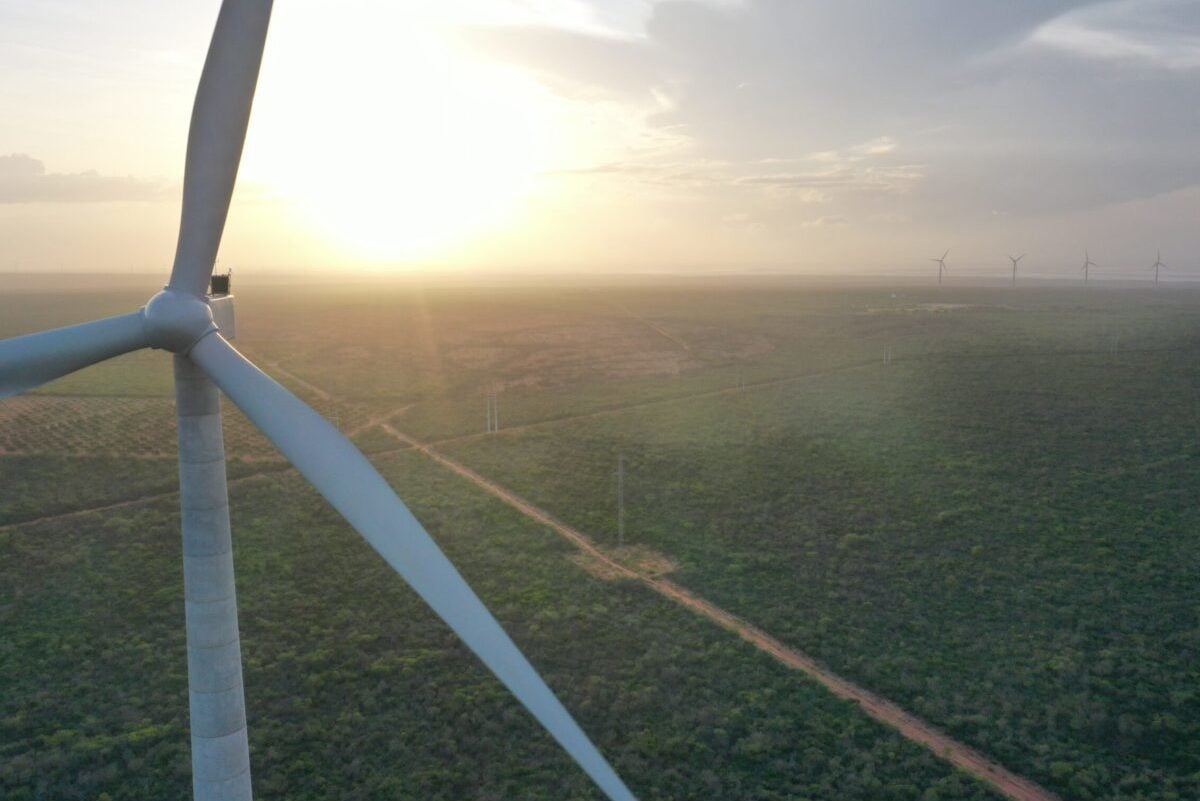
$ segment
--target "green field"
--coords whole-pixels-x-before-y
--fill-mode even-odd
[[[676,566],[669,578],[1068,799],[1184,799],[1200,797],[1200,539],[1199,291],[834,285],[796,279],[644,280],[587,284],[248,286],[238,294],[238,347],[356,438],[439,540],[642,799],[954,799],[998,796],[719,627],[630,581],[601,581],[570,560],[573,546],[391,437],[381,419],[517,493],[610,548],[616,545],[615,464],[625,459],[626,540]],[[9,798],[179,797],[187,792],[186,690],[168,357],[153,353],[122,358],[0,405],[0,654],[0,797]],[[262,798],[593,798],[585,780],[432,615],[281,461],[234,409],[226,414],[255,792]],[[81,297],[34,290],[0,298],[0,336],[81,319]],[[498,393],[503,431],[483,435],[487,392]],[[132,305],[150,289],[101,295],[113,313]],[[123,501],[135,502],[99,514],[22,522]]]

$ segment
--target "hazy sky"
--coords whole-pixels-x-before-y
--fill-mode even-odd
[[[319,266],[380,269],[805,270],[840,272],[928,269],[927,258],[951,247],[950,269],[1003,272],[1006,252],[1028,251],[1031,272],[1076,269],[1085,247],[1110,270],[1150,264],[1158,247],[1172,268],[1200,271],[1200,1],[1122,0],[1104,2],[904,0],[278,0],[221,263],[260,271]],[[187,121],[217,3],[197,0],[0,0],[0,270],[167,270],[174,248]]]

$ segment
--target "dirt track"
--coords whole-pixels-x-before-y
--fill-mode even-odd
[[[711,619],[790,667],[803,671],[840,698],[856,701],[867,715],[895,729],[903,736],[926,747],[936,755],[990,785],[1003,795],[1015,801],[1058,801],[1058,797],[1035,783],[1009,771],[975,750],[957,741],[930,724],[914,716],[895,704],[825,669],[809,657],[784,645],[766,633],[665,579],[652,579],[638,576],[641,581],[662,594]]]
[[[790,667],[802,671],[840,698],[855,701],[867,715],[893,728],[905,737],[926,747],[936,755],[991,786],[1012,801],[1059,801],[1057,796],[1033,782],[1009,771],[970,747],[954,739],[893,703],[831,672],[806,655],[785,645],[761,630],[666,579],[639,573],[609,556],[584,534],[559,521],[548,513],[435,449],[432,445],[420,443],[386,423],[382,426],[389,434],[487,491],[532,519],[547,526],[604,565],[612,575],[639,582],[662,595],[704,616]]]
[[[153,502],[157,500],[178,497],[179,491],[174,489],[140,495],[132,498],[99,506],[66,511],[34,518],[20,520],[0,525],[0,531],[33,526],[50,521],[70,519]],[[269,473],[292,470],[288,463],[277,460],[275,469],[268,469],[227,480],[227,485],[231,487],[247,483],[260,478]]]
[[[732,395],[747,391],[797,383],[834,374],[859,370],[876,366],[876,360],[865,362],[856,362],[828,369],[745,383],[738,386],[721,387],[702,391],[611,406],[587,412],[503,427],[499,432],[481,432],[450,436],[434,440],[427,444],[434,446],[442,445],[520,431],[617,414],[636,409],[675,403],[683,403],[700,399]]]
[[[330,393],[287,370],[275,361],[266,361],[261,362],[274,373],[284,376],[290,379],[295,383],[305,388],[323,400],[331,402],[335,400]]]
[[[656,333],[676,346],[686,353],[691,354],[693,349],[682,339],[668,331],[660,325],[635,313],[624,304],[614,300],[610,300],[610,303],[622,313],[646,326]]]
[[[410,403],[383,413],[372,416],[353,428],[347,430],[344,434],[347,438],[351,438],[373,427],[389,421],[399,416],[411,408],[413,404]]]

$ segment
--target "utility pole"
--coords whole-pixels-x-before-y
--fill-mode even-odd
[[[624,544],[625,522],[624,491],[624,458],[621,454],[618,458],[617,474],[618,526],[618,548],[622,548]]]
[[[498,417],[498,405],[497,396],[494,392],[490,392],[487,396],[487,432],[491,433],[499,430]]]

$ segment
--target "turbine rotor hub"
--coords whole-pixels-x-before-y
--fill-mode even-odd
[[[185,355],[198,340],[219,329],[214,322],[211,308],[206,300],[187,292],[166,288],[152,297],[142,310],[143,325],[149,344],[153,347]]]

